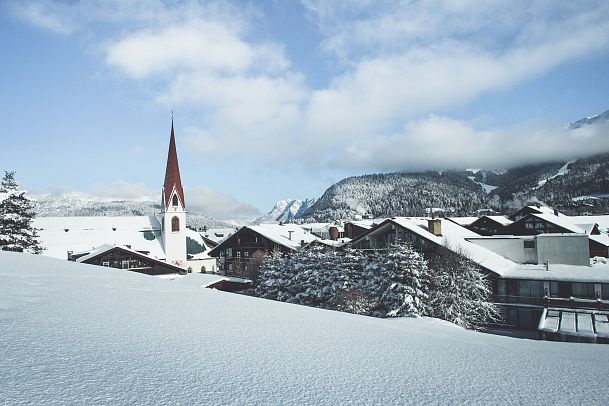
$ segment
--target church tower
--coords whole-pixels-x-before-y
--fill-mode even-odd
[[[186,215],[184,195],[180,177],[175,141],[173,122],[172,117],[171,134],[167,162],[164,185],[162,192],[162,205],[161,218],[163,239],[166,258],[166,262],[172,264],[182,267],[186,267],[187,256],[186,247]]]

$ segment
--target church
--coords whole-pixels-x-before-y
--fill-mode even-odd
[[[186,227],[186,219],[187,213],[184,192],[181,181],[174,131],[173,118],[172,120],[164,183],[161,194],[161,208],[160,213],[148,216],[42,217],[34,219],[34,226],[38,229],[42,245],[45,249],[43,255],[85,263],[122,269],[154,275],[184,272],[217,272],[216,259],[207,255],[209,248],[199,233]]]

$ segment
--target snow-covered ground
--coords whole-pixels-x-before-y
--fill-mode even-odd
[[[171,281],[119,270],[74,263],[31,255],[0,252],[0,404],[327,404],[609,404],[607,365],[609,346],[524,340],[466,331],[435,319],[377,319],[293,305],[200,288],[198,281],[187,283],[189,276]]]

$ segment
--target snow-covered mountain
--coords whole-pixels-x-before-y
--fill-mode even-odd
[[[255,220],[253,223],[257,224],[268,223],[289,222],[301,218],[303,213],[315,203],[315,199],[307,199],[303,200],[297,199],[285,199],[277,202],[271,211]]]
[[[34,204],[36,215],[40,217],[94,216],[138,216],[153,215],[160,212],[161,206],[157,199],[145,196],[137,200],[120,200],[101,198],[78,192],[72,192],[58,195],[37,195],[31,196]],[[194,228],[223,228],[232,226],[225,222],[213,219],[197,211],[189,210],[187,218],[187,225]]]
[[[374,174],[347,178],[331,186],[314,205],[303,213],[303,219],[317,221],[328,221],[336,219],[357,219],[364,216],[381,217],[423,215],[428,207],[441,208],[449,215],[466,215],[487,205],[488,197],[480,185],[468,178],[465,172],[444,171],[440,172]]]
[[[601,123],[605,122],[609,122],[609,109],[603,113],[594,116],[586,117],[576,121],[570,123],[565,126],[568,129],[576,129],[587,125]]]

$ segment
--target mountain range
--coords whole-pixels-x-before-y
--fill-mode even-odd
[[[311,207],[315,203],[315,199],[307,199],[303,200],[297,199],[285,199],[277,202],[271,211],[253,221],[254,224],[287,222],[291,222],[302,217],[303,213]]]
[[[31,196],[37,216],[44,217],[87,216],[138,216],[153,215],[161,211],[161,206],[159,202],[147,197],[137,200],[121,200],[100,198],[78,192],[73,192],[57,195],[39,195]],[[196,211],[189,210],[186,222],[189,227],[197,229],[205,227],[210,228],[233,228],[233,224],[228,222],[216,220]]]

